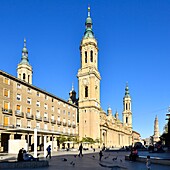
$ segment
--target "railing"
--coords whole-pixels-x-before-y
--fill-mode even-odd
[[[49,119],[46,117],[44,117],[43,121],[44,119],[44,122],[49,122]]]
[[[16,110],[15,113],[16,116],[20,117],[24,117],[24,113],[18,110]]]
[[[74,124],[71,126],[74,128],[76,128],[76,125]]]
[[[36,120],[41,121],[42,121],[42,117],[41,116],[37,116],[36,114]]]
[[[71,123],[68,123],[68,127],[71,127],[72,126]]]
[[[61,125],[62,124],[61,121],[57,121],[57,125]]]
[[[2,108],[2,112],[3,114],[7,114],[12,115],[12,109],[8,109]]]
[[[51,118],[51,123],[55,124],[56,122],[56,120],[52,119]]]
[[[67,126],[67,123],[65,122],[63,122],[63,126]]]
[[[34,119],[34,116],[30,113],[26,113],[26,118],[30,119]]]

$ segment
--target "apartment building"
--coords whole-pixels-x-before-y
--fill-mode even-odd
[[[37,140],[38,149],[42,149],[45,134],[47,138],[47,142],[53,141],[53,148],[54,150],[61,146],[58,140],[60,136],[71,137],[75,137],[78,135],[77,126],[77,106],[43,90],[32,85],[32,71],[28,61],[28,52],[26,48],[26,40],[24,40],[24,47],[22,51],[22,56],[21,63],[18,64],[17,73],[18,71],[18,77],[15,77],[0,70],[0,107],[2,110],[0,113],[0,150],[4,152],[8,151],[13,146],[17,145],[16,141],[17,142],[22,142],[23,148],[26,144],[29,150],[31,150],[33,146],[34,140],[34,129],[36,128],[38,133]]]

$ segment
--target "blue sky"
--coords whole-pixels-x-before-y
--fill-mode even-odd
[[[102,78],[101,83],[101,106],[106,111],[109,105],[112,109],[113,113],[117,110],[121,119],[123,107],[123,100],[126,82],[128,83],[132,100],[133,124],[133,129],[141,134],[142,138],[148,137],[153,134],[154,120],[156,115],[158,115],[160,132],[162,133],[165,123],[166,113],[169,105],[170,91],[169,67],[170,59],[170,1],[166,0],[106,0],[11,0],[0,0],[0,69],[12,75],[16,76],[16,68],[21,59],[21,53],[23,46],[23,39],[27,38],[27,46],[29,53],[29,61],[33,68],[33,85],[37,86],[66,100],[68,99],[72,84],[74,81],[75,90],[78,91],[78,86],[77,73],[80,66],[80,55],[79,46],[85,30],[85,22],[87,15],[87,8],[89,3],[91,7],[91,15],[93,22],[93,31],[98,42],[99,52],[99,70]]]

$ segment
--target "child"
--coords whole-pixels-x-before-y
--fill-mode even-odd
[[[151,166],[150,157],[148,154],[146,161],[146,164],[147,170],[151,170]]]
[[[99,154],[99,160],[100,162],[103,155],[102,151],[100,151]]]

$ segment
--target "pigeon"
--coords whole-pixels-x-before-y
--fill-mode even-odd
[[[110,154],[104,158],[105,159],[109,158],[109,156]]]
[[[65,158],[63,158],[62,161],[67,161],[67,159]]]
[[[116,158],[118,157],[116,157],[112,159],[113,161],[118,159]]]
[[[120,162],[122,162],[122,159],[120,159]]]
[[[71,164],[74,166],[75,166],[75,163]]]
[[[95,158],[94,154],[92,157]]]
[[[73,164],[73,160],[72,162],[69,163],[72,164]]]

